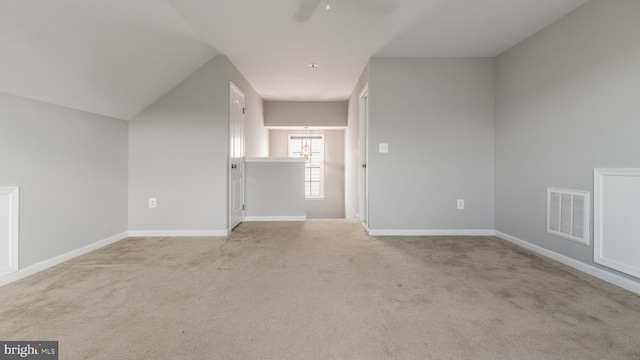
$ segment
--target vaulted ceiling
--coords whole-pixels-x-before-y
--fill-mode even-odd
[[[176,85],[199,67],[218,54],[227,55],[264,99],[313,100],[347,99],[369,58],[373,56],[398,57],[417,56],[494,57],[581,5],[588,0],[396,0],[399,9],[388,16],[361,0],[331,0],[331,11],[325,11],[323,2],[306,23],[292,20],[301,0],[54,0],[0,0],[0,92],[6,93],[126,120],[130,119]],[[320,66],[314,70],[307,66],[315,62]]]

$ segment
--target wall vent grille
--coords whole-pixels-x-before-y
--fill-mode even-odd
[[[547,190],[547,232],[554,235],[587,245],[589,244],[589,230],[590,224],[589,220],[590,208],[590,193],[585,191],[572,190],[549,187]]]

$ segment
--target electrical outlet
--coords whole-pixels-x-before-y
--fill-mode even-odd
[[[156,208],[157,206],[157,202],[156,198],[149,198],[149,208]]]
[[[458,199],[457,202],[457,209],[464,209],[464,199]]]
[[[388,144],[386,143],[380,143],[379,146],[379,153],[388,153],[389,151]]]

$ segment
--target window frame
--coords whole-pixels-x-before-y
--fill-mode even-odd
[[[320,151],[314,151],[313,146],[311,150],[312,155],[317,154],[319,158],[319,165],[316,167],[310,167],[310,161],[305,161],[305,199],[308,200],[325,200],[325,175],[324,177],[325,138],[324,134],[305,134],[297,133],[295,134],[288,134],[288,139],[287,143],[288,147],[288,156],[294,158],[300,158],[300,149],[292,149],[292,139],[320,139],[322,144]],[[320,194],[316,196],[307,193],[306,188],[306,184],[314,182],[307,178],[307,169],[311,169],[314,168],[319,168],[319,176]]]

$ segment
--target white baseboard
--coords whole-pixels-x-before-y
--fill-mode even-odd
[[[384,230],[368,229],[369,236],[495,236],[495,230],[476,229],[478,230],[395,230],[397,229],[389,230]]]
[[[569,266],[588,274],[637,294],[640,294],[640,283],[635,282],[619,275],[603,270],[596,267],[576,260],[526,241],[504,233],[496,231],[495,236],[512,243]]]
[[[368,229],[370,236],[495,236],[586,273],[632,292],[640,295],[640,284],[631,280],[616,274],[576,260],[510,235],[495,230],[374,230]],[[129,237],[146,237],[159,236],[163,237],[178,236],[228,236],[228,231],[224,230],[180,231],[140,231],[136,230],[121,233],[69,252],[27,267],[13,273],[0,277],[0,286],[8,284],[52,267],[59,264]],[[246,217],[244,221],[306,221],[306,216],[298,217]]]
[[[96,242],[83,247],[58,256],[24,268],[19,270],[18,271],[0,278],[0,286],[2,286],[21,279],[62,263],[72,259],[121,240],[127,238],[129,233],[124,232]]]
[[[307,218],[305,214],[304,216],[245,216],[245,221],[250,222],[258,222],[262,221],[266,222],[271,221],[306,221]]]
[[[130,230],[128,233],[129,237],[208,237],[229,236],[229,230]]]

